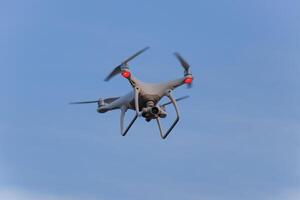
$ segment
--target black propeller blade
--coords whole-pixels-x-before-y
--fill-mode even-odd
[[[105,81],[109,81],[111,78],[120,73],[121,73],[122,69],[122,64],[118,66],[105,78]]]
[[[74,102],[69,103],[71,104],[86,104],[93,103],[97,103],[100,101],[98,100],[94,101],[86,101]]]
[[[185,73],[184,71],[185,75],[190,74],[189,67],[190,69],[190,66],[188,62],[177,52],[174,53],[174,54],[181,64],[181,65],[184,69]]]
[[[129,61],[130,61],[136,57],[150,48],[151,47],[146,47],[144,48],[131,56],[125,60],[112,71],[105,79],[105,81],[108,81],[113,77],[118,74],[122,72],[122,69],[126,68]]]
[[[181,64],[181,65],[184,69],[184,74],[185,76],[190,75],[191,75],[191,71],[189,70],[190,66],[188,62],[177,52],[174,53],[174,54]],[[192,84],[190,83],[191,84],[187,84],[187,88],[190,88],[188,89],[192,88]]]
[[[126,63],[127,63],[134,58],[144,52],[150,48],[151,47],[146,47],[144,48],[133,55],[125,60],[123,63],[123,64]]]
[[[181,97],[174,100],[179,101],[189,98],[189,96],[185,96]],[[172,103],[171,101],[168,102],[161,105],[159,106],[163,107]]]
[[[116,100],[120,98],[121,97],[111,97],[107,98],[104,98],[106,99],[100,98],[99,100],[91,101],[86,101],[72,102],[69,104],[83,104],[96,103],[100,104],[102,102],[106,104],[109,104]]]

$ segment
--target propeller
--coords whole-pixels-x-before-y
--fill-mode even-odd
[[[184,72],[185,76],[191,74],[190,69],[189,71],[190,66],[188,62],[177,52],[174,53],[174,54],[181,64],[181,65],[184,69]]]
[[[185,96],[175,99],[177,102],[185,99],[189,98],[189,96]],[[166,107],[164,106],[168,105],[172,103],[170,100],[169,102],[165,103],[159,106],[162,107]]]
[[[86,101],[74,102],[68,103],[71,104],[86,104],[93,103],[97,103],[100,101],[98,100],[94,101]]]
[[[109,98],[104,98],[106,99],[101,98],[98,100],[90,101],[86,101],[72,102],[69,104],[87,104],[94,103],[98,103],[98,107],[99,106],[106,104],[109,104],[118,99],[119,98],[121,97],[111,97]]]
[[[189,75],[191,76],[190,66],[188,62],[177,52],[174,53],[174,54],[181,64],[181,65],[184,69],[184,74],[185,76],[189,76]],[[187,83],[187,88],[189,88],[189,90],[192,86],[192,77],[189,78],[191,78],[191,82],[189,83]]]
[[[151,47],[146,47],[142,49],[131,56],[129,57],[125,60],[112,71],[105,79],[105,81],[108,81],[113,77],[118,74],[122,72],[122,70],[128,68],[127,66],[129,61],[130,61],[136,57],[150,48]]]

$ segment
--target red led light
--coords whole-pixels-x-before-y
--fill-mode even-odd
[[[193,78],[192,77],[188,77],[184,79],[184,83],[187,84],[191,84],[193,82]]]
[[[128,71],[124,71],[123,70],[122,75],[124,78],[129,78],[131,75],[132,74]]]

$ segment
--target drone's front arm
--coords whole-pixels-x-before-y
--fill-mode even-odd
[[[191,85],[193,81],[193,77],[190,73],[189,75],[186,75],[185,77],[173,80],[170,81],[166,83],[167,87],[168,88],[172,90],[180,86],[185,84],[190,85]]]

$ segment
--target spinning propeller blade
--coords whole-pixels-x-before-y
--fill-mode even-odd
[[[179,101],[189,98],[189,96],[185,96],[181,97],[174,100]],[[168,102],[161,105],[159,106],[163,107],[172,103],[171,101]]]
[[[184,74],[185,76],[190,75],[191,75],[191,71],[189,70],[190,66],[189,64],[179,53],[175,52],[174,54],[181,64],[181,65],[184,69]],[[192,83],[188,83],[187,85],[187,89],[188,87],[189,89],[192,88]]]
[[[98,100],[96,101],[86,101],[74,102],[68,103],[71,104],[86,104],[93,103],[97,103],[100,101]]]
[[[177,52],[174,53],[174,54],[181,64],[181,65],[184,69],[185,76],[186,75],[190,73],[189,69],[190,67],[190,66],[186,60]]]
[[[120,73],[121,73],[122,69],[121,71],[121,65],[117,66],[105,79],[105,81],[109,81],[111,78]]]
[[[116,100],[120,98],[121,97],[110,97],[108,98],[104,98],[106,99],[100,98],[99,100],[91,101],[86,101],[72,102],[69,104],[83,104],[96,103],[101,104],[103,101],[103,104],[109,104]]]
[[[134,58],[144,52],[150,48],[151,47],[146,47],[144,48],[133,55],[128,58],[124,61],[123,60],[123,64],[127,63]]]
[[[108,81],[113,77],[118,74],[122,72],[122,69],[126,68],[129,61],[130,61],[136,57],[150,48],[151,47],[146,47],[144,48],[131,56],[125,60],[112,71],[105,79],[105,81]]]

